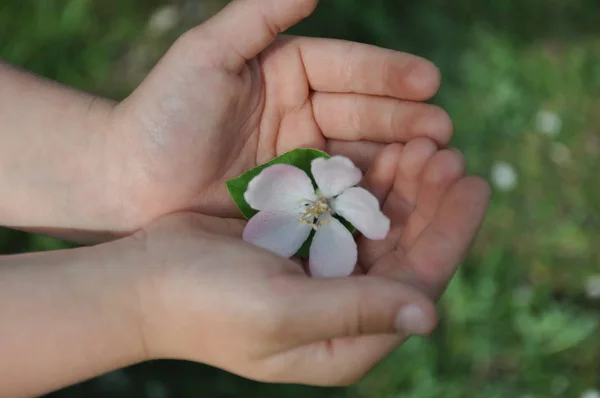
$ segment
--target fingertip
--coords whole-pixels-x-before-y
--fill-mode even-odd
[[[426,132],[431,138],[435,140],[438,145],[445,145],[449,143],[452,138],[454,131],[454,124],[448,113],[444,110],[438,107],[434,107],[431,115],[426,122]]]
[[[318,5],[319,1],[320,0],[294,0],[298,5],[298,13],[302,18],[303,19],[309,17],[315,10]]]
[[[409,335],[420,335],[422,336],[431,334],[437,325],[437,313],[432,303],[428,301],[424,301],[419,303],[410,303],[401,308],[396,315],[395,323],[396,331],[399,333],[405,333]]]
[[[415,96],[417,100],[427,100],[432,98],[438,91],[441,85],[441,73],[438,67],[430,61],[423,58],[418,58],[413,61],[410,67],[411,69],[406,78],[409,85],[413,88]]]
[[[384,147],[375,158],[371,166],[368,170],[364,178],[364,187],[372,193],[381,203],[388,195],[393,186],[396,174],[397,165],[403,149],[405,145],[397,143],[393,143]]]
[[[471,202],[474,201],[481,203],[487,204],[490,200],[492,195],[492,190],[490,185],[487,180],[479,176],[470,176],[463,178],[460,182],[461,194],[461,198],[464,197],[464,199]]]
[[[448,184],[464,175],[466,165],[464,156],[457,150],[446,149],[437,152],[429,163],[424,176],[425,180],[429,183],[436,184]]]
[[[409,174],[415,176],[419,174],[427,162],[437,151],[437,145],[433,140],[423,137],[419,137],[408,142],[405,146],[398,166],[403,173],[401,174]]]

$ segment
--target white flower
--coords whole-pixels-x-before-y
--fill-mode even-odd
[[[174,5],[166,5],[153,12],[148,21],[147,29],[152,35],[159,36],[169,31],[174,28],[178,21],[180,17],[178,8]]]
[[[492,181],[496,188],[502,191],[510,191],[514,189],[517,184],[517,180],[518,180],[516,172],[511,164],[502,161],[494,164],[492,168],[491,177]]]
[[[537,113],[536,120],[537,130],[541,133],[553,137],[560,133],[562,126],[562,122],[559,116],[553,112],[546,110],[541,110]]]
[[[586,391],[581,395],[581,398],[600,398],[600,392],[596,390],[591,389]]]
[[[588,278],[585,288],[586,294],[589,298],[595,299],[600,298],[600,275],[593,275]]]
[[[312,230],[316,231],[310,248],[309,259],[309,267],[312,275],[318,277],[342,277],[350,275],[354,269],[357,261],[357,246],[351,233],[340,221],[332,216],[336,214],[351,222],[367,239],[380,240],[385,239],[390,229],[390,221],[380,210],[378,200],[364,188],[354,187],[361,181],[362,173],[349,159],[341,156],[335,156],[328,159],[318,158],[312,161],[311,172],[318,187],[316,192],[308,175],[299,168],[284,164],[278,164],[266,168],[250,182],[244,196],[247,203],[258,212],[248,223],[243,234],[243,240],[287,258],[293,256],[302,246],[309,236]]]

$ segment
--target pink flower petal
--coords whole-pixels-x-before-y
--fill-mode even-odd
[[[331,198],[338,195],[347,189],[358,184],[362,177],[362,172],[354,165],[350,159],[342,156],[335,156],[328,159],[318,158],[313,160],[311,166],[311,172],[322,194],[327,198]]]
[[[316,200],[314,188],[310,179],[306,173],[297,167],[285,164],[276,164],[266,168],[259,174],[251,180],[244,195],[246,202],[254,209],[261,211],[291,210],[299,207],[303,201],[312,201]]]
[[[378,200],[369,192],[362,188],[355,187],[347,190],[335,199],[332,205],[334,211],[352,224],[366,237],[373,240],[381,240],[385,239],[389,232],[390,226],[390,220],[381,212]]]
[[[249,220],[243,232],[243,240],[284,257],[288,258],[294,255],[302,246],[309,236],[312,229],[307,223],[299,223],[299,211],[281,211],[275,212],[261,211]]]
[[[319,227],[315,235],[310,248],[309,266],[312,276],[326,278],[345,277],[350,275],[353,271],[357,262],[357,246],[352,235],[348,230],[341,222],[331,216],[329,222]]]

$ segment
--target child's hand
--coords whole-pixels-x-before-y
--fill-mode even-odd
[[[437,151],[434,142],[419,138],[405,145],[390,145],[382,151],[365,177],[366,183],[382,201],[392,221],[392,231],[385,241],[360,240],[357,276],[335,280],[311,279],[306,276],[299,261],[293,262],[247,245],[239,239],[244,222],[187,214],[169,217],[123,242],[133,247],[142,241],[140,256],[123,256],[152,266],[141,284],[144,333],[150,358],[178,358],[204,362],[256,380],[327,385],[349,384],[358,380],[411,334],[428,334],[435,325],[435,301],[439,298],[462,259],[482,221],[489,199],[489,189],[482,180],[464,176],[464,162],[460,154],[453,151]]]
[[[359,240],[359,261],[355,276],[342,279],[312,279],[306,276],[299,261],[281,258],[243,242],[240,237],[245,222],[186,213],[166,217],[129,237],[92,247],[0,258],[0,318],[7,327],[0,328],[0,373],[12,383],[0,386],[0,396],[32,396],[144,360],[158,358],[178,358],[207,363],[256,380],[331,385],[349,384],[359,379],[411,334],[427,334],[435,327],[435,303],[463,258],[482,220],[489,198],[489,187],[477,178],[463,177],[464,165],[461,155],[451,150],[438,151],[433,141],[418,138],[405,145],[395,144],[384,147],[365,176],[365,184],[382,202],[393,228],[385,241]]]
[[[127,198],[138,213],[132,217],[136,228],[161,215],[179,210],[193,210],[216,216],[237,216],[238,212],[227,194],[225,181],[290,150],[300,147],[313,147],[347,155],[365,169],[383,143],[405,142],[414,137],[427,136],[444,145],[452,135],[452,125],[446,113],[435,106],[417,102],[430,98],[436,93],[440,82],[439,72],[431,63],[418,57],[362,44],[334,40],[296,37],[275,37],[281,32],[310,14],[318,0],[235,0],[218,15],[181,37],[137,90],[114,111],[118,132],[112,137],[124,183],[116,185],[131,187]]]
[[[129,250],[122,256],[145,266],[139,287],[142,313],[142,331],[147,349],[147,359],[175,358],[206,363],[258,381],[303,383],[317,385],[340,385],[355,382],[410,334],[427,334],[435,327],[436,319],[434,303],[425,294],[409,284],[379,276],[361,276],[342,279],[312,279],[306,276],[300,264],[251,246],[240,239],[243,222],[185,213],[166,218],[119,244]],[[421,318],[397,322],[398,313],[407,308],[421,310]]]

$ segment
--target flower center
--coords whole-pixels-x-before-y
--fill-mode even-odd
[[[305,223],[312,227],[315,231],[322,225],[326,225],[329,221],[329,217],[332,213],[331,207],[327,198],[322,197],[318,191],[317,193],[319,198],[315,201],[308,201],[305,205],[304,212],[300,214],[299,223]]]

